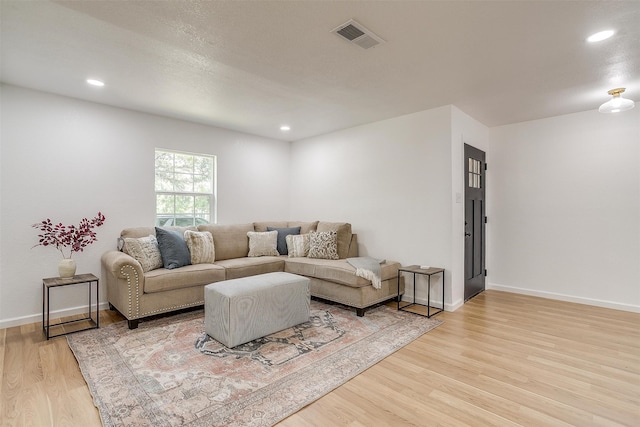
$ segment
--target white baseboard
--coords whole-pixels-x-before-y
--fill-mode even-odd
[[[618,303],[614,302],[574,296],[556,293],[520,288],[492,283],[486,283],[486,289],[490,289],[527,295],[558,300],[602,307],[638,313],[640,313],[640,306]],[[0,320],[0,329],[42,322],[42,313],[38,313],[32,315],[15,318]],[[50,317],[55,318],[70,316],[88,312],[87,306],[82,306],[52,312]],[[445,311],[452,312],[464,305],[463,299],[450,304],[445,303]],[[108,309],[108,302],[101,302],[99,306],[100,310]],[[415,302],[425,305],[427,300],[423,298],[417,298]],[[441,300],[432,300],[432,305],[441,306]]]
[[[508,286],[492,283],[487,283],[486,289],[496,290],[520,294],[533,296],[557,300],[601,307],[614,309],[631,312],[640,313],[640,306],[609,301],[575,296],[557,293]]]
[[[446,304],[445,306],[445,310],[448,311],[454,311],[463,306],[464,305],[464,301],[463,299],[459,299],[459,300],[452,304]]]
[[[460,300],[452,304],[445,303],[444,308],[445,311],[452,312],[456,310],[461,307],[464,303],[464,301]],[[440,300],[431,299],[432,306],[438,307],[442,307],[442,301]],[[419,297],[414,301],[419,304],[425,305],[427,304],[427,300],[423,298]],[[402,301],[409,301],[409,299],[405,299],[406,294],[403,296]],[[412,300],[412,297],[409,298]]]
[[[41,313],[36,314],[3,320],[0,320],[0,329],[2,329],[34,323],[42,323],[43,315]],[[60,310],[50,312],[50,318],[55,319],[84,313],[88,313],[88,308],[86,305]],[[108,302],[103,302],[99,304],[99,310],[103,310],[108,308]],[[95,306],[93,306],[91,310],[95,310]]]

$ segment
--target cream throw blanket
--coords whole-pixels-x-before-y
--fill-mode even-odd
[[[361,277],[370,280],[374,288],[379,289],[381,288],[381,264],[385,262],[385,260],[381,260],[370,257],[355,257],[353,258],[347,258],[347,262],[357,269],[355,273],[358,277]]]

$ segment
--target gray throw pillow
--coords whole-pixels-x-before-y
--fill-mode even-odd
[[[267,231],[278,231],[277,244],[277,250],[280,255],[288,255],[288,251],[286,239],[287,235],[299,235],[302,227],[297,227],[285,228],[267,227]]]
[[[159,248],[163,263],[164,268],[169,269],[173,269],[192,264],[191,263],[190,254],[186,243],[183,236],[178,232],[164,229],[157,227],[155,229]]]

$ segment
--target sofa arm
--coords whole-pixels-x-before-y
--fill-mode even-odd
[[[101,258],[103,270],[103,274],[106,280],[107,288],[107,301],[129,320],[138,319],[140,316],[140,297],[142,296],[144,285],[144,276],[142,268],[139,262],[132,257],[122,252],[116,251],[108,251]]]

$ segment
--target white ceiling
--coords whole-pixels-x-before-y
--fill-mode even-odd
[[[594,109],[609,98],[605,91],[618,86],[627,87],[626,97],[640,102],[640,1],[497,1],[178,1],[160,2],[138,1],[1,1],[1,82],[116,106],[213,125],[281,140],[295,140],[444,105],[452,104],[489,127]],[[329,31],[353,18],[387,41],[367,51],[343,40]],[[604,29],[616,29],[615,37],[597,44],[586,43],[586,36]],[[86,85],[85,78],[104,79],[106,87],[99,89]],[[293,130],[283,134],[278,126],[287,123]]]

